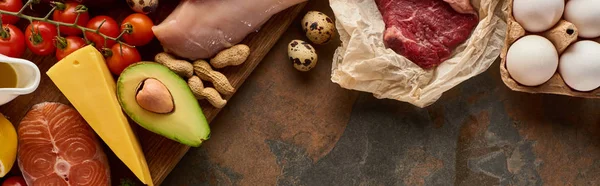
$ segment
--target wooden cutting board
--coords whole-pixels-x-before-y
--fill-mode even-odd
[[[251,53],[247,61],[241,66],[224,68],[221,72],[227,76],[234,87],[239,88],[245,80],[265,56],[303,8],[305,4],[301,4],[290,8],[272,17],[258,32],[250,34],[243,42],[251,47]],[[147,131],[138,126],[134,122],[130,121],[141,143],[155,184],[159,186],[167,176],[186,153],[191,148]],[[22,57],[37,64],[43,74],[40,86],[34,93],[20,97],[9,103],[0,107],[0,112],[7,116],[16,126],[32,106],[42,102],[58,102],[69,104],[69,102],[48,77],[44,73],[58,61],[52,56],[37,56],[28,51]],[[104,146],[105,151],[109,157],[110,162],[113,185],[118,185],[122,179],[128,178],[140,183],[121,161],[110,151],[108,147]],[[119,1],[109,9],[91,8],[89,13],[93,16],[100,15],[108,15],[120,21],[133,12],[129,8],[124,1]],[[168,16],[177,5],[179,1],[161,1],[159,11],[150,15],[156,25]],[[138,48],[144,60],[152,61],[155,54],[162,52],[163,48],[156,39],[151,44]],[[220,110],[213,107],[205,101],[200,101],[203,111],[209,122],[214,119]],[[39,14],[45,14],[45,5],[40,5],[34,8]],[[18,25],[22,28],[26,27],[27,22],[22,20]],[[11,174],[18,174],[18,169],[15,165]],[[30,15],[35,13],[31,11]],[[231,96],[225,98],[230,99]]]

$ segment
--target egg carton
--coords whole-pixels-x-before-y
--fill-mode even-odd
[[[564,81],[558,71],[545,83],[541,85],[533,87],[521,85],[510,76],[506,66],[506,58],[508,50],[512,44],[520,38],[527,35],[540,35],[550,40],[554,44],[560,56],[573,42],[578,41],[578,30],[575,25],[563,19],[552,28],[542,33],[528,33],[515,19],[512,12],[513,0],[509,0],[507,15],[507,31],[504,46],[501,53],[501,61],[500,70],[501,78],[506,86],[515,91],[537,94],[553,94],[587,98],[600,98],[600,88],[594,90],[589,92],[582,92],[571,89]]]

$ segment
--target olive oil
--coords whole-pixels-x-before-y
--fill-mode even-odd
[[[0,63],[0,88],[16,88],[17,84],[17,75],[14,69],[9,64],[5,63]]]

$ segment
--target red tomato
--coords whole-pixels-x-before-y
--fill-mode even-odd
[[[56,47],[57,45],[56,53],[56,57],[59,61],[60,60],[77,50],[84,47],[87,43],[82,38],[75,36],[68,36],[65,38],[61,38],[57,39]]]
[[[50,23],[35,21],[27,27],[25,31],[26,41],[27,47],[35,54],[44,56],[52,54],[55,50],[54,42],[53,41],[57,35],[57,31],[56,26]]]
[[[14,176],[5,180],[2,184],[2,186],[27,186],[27,185],[24,179],[20,176]]]
[[[2,54],[11,57],[21,57],[25,50],[25,38],[22,32],[16,27],[12,25],[7,24],[3,24],[5,25],[2,25],[2,30],[0,34],[0,54]]]
[[[69,2],[64,4],[64,9],[62,10],[57,10],[53,12],[53,20],[60,22],[72,24],[73,22],[74,24],[77,17],[77,7],[81,5],[81,4],[73,2]],[[59,27],[61,34],[70,36],[83,34],[82,33],[81,29],[63,26]],[[89,14],[86,10],[86,12],[80,13],[79,19],[77,21],[77,25],[82,26],[86,26],[90,18],[89,19]]]
[[[149,17],[144,14],[135,13],[130,15],[124,19],[121,25],[121,32],[126,31],[126,32],[122,37],[124,41],[128,44],[135,46],[142,46],[147,44],[153,40],[154,36],[152,29],[154,25],[152,21]]]
[[[107,65],[111,72],[115,75],[120,75],[123,70],[130,65],[134,63],[139,62],[141,61],[141,57],[137,49],[135,48],[119,44],[115,44],[111,49],[112,53],[112,56],[108,57],[107,61]]]
[[[13,12],[17,12],[21,9],[23,5],[21,0],[0,0],[0,10],[3,10]],[[1,21],[2,19],[2,24],[14,24],[18,22],[19,18],[15,16],[2,15]]]
[[[119,26],[115,20],[110,17],[106,16],[96,16],[89,21],[86,27],[95,30],[101,26],[99,31],[107,36],[115,38],[119,36]],[[94,43],[96,48],[101,49],[106,47],[113,46],[116,42],[112,40],[106,40],[106,46],[104,45],[105,41],[103,37],[95,33],[90,32],[86,32],[87,39]]]

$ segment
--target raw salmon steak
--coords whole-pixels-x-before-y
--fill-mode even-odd
[[[60,103],[42,103],[34,106],[27,114],[18,127],[19,146],[18,144],[18,163],[21,170],[26,181],[29,186],[46,185],[59,186],[80,185],[99,186],[110,185],[110,172],[106,157],[98,140],[93,131],[79,113],[71,107]]]

